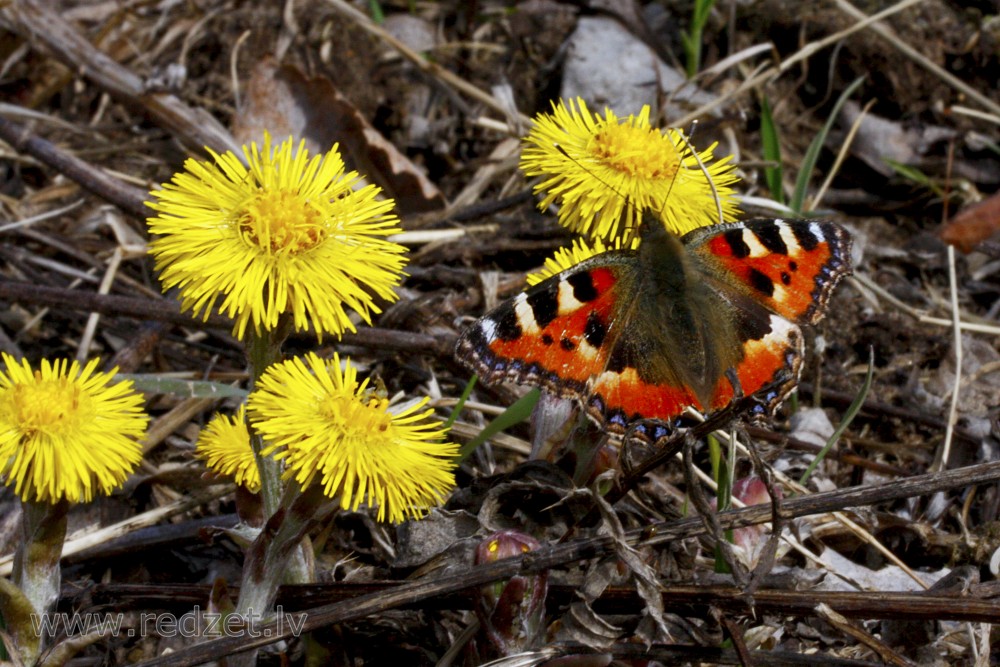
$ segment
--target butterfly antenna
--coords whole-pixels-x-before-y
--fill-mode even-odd
[[[568,153],[562,145],[557,143],[553,145],[561,154],[586,172],[595,179],[617,194],[625,203],[623,209],[623,213],[633,207],[629,197],[620,192],[619,190],[595,173],[578,159]],[[628,224],[631,220],[631,216],[627,216],[626,221],[627,245],[631,244],[633,238],[639,229]]]
[[[720,197],[714,182],[707,168],[688,139],[682,132],[677,132],[685,146],[694,158],[705,177],[711,189],[713,197],[716,207],[719,224],[724,223],[724,216]],[[697,121],[694,121],[691,128],[690,135],[693,136],[697,126]]]

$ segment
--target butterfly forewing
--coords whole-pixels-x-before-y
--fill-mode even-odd
[[[513,381],[540,386],[559,395],[585,399],[586,381],[605,370],[611,348],[618,331],[614,325],[634,281],[634,269],[630,251],[613,251],[601,255],[546,280],[505,302],[479,320],[463,333],[458,344],[458,357],[466,361],[486,382]]]
[[[844,230],[835,224],[823,221],[758,219],[745,222],[701,228],[684,236],[685,246],[704,261],[713,277],[747,293],[772,311],[798,324],[814,324],[823,316],[828,299],[840,278],[849,273],[850,238]]]

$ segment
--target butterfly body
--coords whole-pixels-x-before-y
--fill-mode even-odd
[[[773,410],[793,388],[802,365],[803,343],[799,325],[818,322],[836,282],[849,272],[850,238],[841,228],[829,222],[754,220],[700,228],[678,239],[657,222],[645,222],[641,229],[642,241],[637,250],[615,250],[596,255],[508,300],[467,329],[459,340],[456,354],[488,383],[506,381],[539,386],[557,395],[576,399],[597,424],[613,435],[632,435],[654,441],[668,434],[688,406],[710,414],[742,396],[757,395],[765,409]]]

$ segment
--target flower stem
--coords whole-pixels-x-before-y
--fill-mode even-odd
[[[302,539],[311,527],[328,514],[335,505],[322,495],[322,487],[310,486],[301,492],[293,488],[287,489],[278,512],[272,515],[257,538],[247,551],[242,585],[237,608],[239,614],[255,613],[264,614],[270,610],[279,586],[285,577],[289,561],[296,553]]]
[[[252,392],[262,374],[273,364],[281,360],[282,355],[281,348],[289,330],[290,320],[284,315],[275,329],[258,334],[251,329],[247,341],[247,351]],[[272,458],[260,456],[264,445],[263,440],[248,421],[251,446],[255,455],[261,479],[261,494],[266,518],[272,516],[278,509],[282,493],[281,464]]]
[[[13,571],[13,582],[30,602],[35,614],[40,618],[54,610],[60,594],[61,578],[60,560],[66,531],[69,502],[64,499],[53,504],[31,501],[22,502],[21,539],[16,550]]]
[[[286,489],[279,508],[268,520],[258,536],[247,550],[236,613],[245,619],[252,632],[254,623],[260,623],[270,615],[280,585],[303,557],[303,540],[309,530],[323,520],[338,507],[338,503],[327,498],[320,485],[312,485],[301,491],[293,484]],[[255,664],[256,651],[231,657],[231,666],[238,667]]]

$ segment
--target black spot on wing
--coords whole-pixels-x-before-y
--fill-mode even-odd
[[[598,294],[589,271],[581,271],[568,277],[566,281],[573,289],[574,298],[581,303],[586,303],[597,298]]]
[[[571,340],[567,338],[563,337],[560,341],[560,347],[564,350],[569,351],[573,351],[577,347],[575,343]]]
[[[558,313],[558,284],[554,283],[550,288],[543,289],[527,296],[526,300],[531,309],[538,327],[543,329],[549,325],[556,317]]]
[[[812,230],[809,224],[804,223],[797,225],[793,225],[792,228],[795,238],[803,249],[807,251],[811,251],[817,247],[821,240]]]
[[[756,227],[753,231],[763,246],[773,253],[784,255],[788,255],[788,249],[783,238],[782,238],[778,224],[773,224],[769,225],[763,225]]]
[[[771,321],[769,316],[761,307],[755,310],[744,312],[737,322],[737,333],[741,341],[750,341],[761,340],[771,332]]]
[[[613,349],[607,360],[607,370],[616,373],[620,373],[632,366],[631,356],[627,347],[621,340]]]
[[[749,279],[751,284],[756,290],[769,297],[772,297],[774,293],[774,283],[770,277],[754,268],[751,268],[749,274]]]
[[[548,346],[553,344],[554,340],[552,336],[548,333],[544,333],[541,338],[544,345]]]
[[[512,300],[500,306],[493,314],[493,319],[496,325],[496,330],[497,336],[500,340],[509,341],[517,340],[523,333],[516,313],[514,309],[514,301]]]
[[[787,286],[791,284],[791,276],[787,271],[782,271],[780,276],[783,284]]]
[[[733,257],[738,258],[747,258],[750,254],[750,249],[743,239],[743,228],[735,228],[724,233],[723,237],[729,246]]]
[[[607,335],[607,327],[595,310],[591,311],[588,315],[584,331],[584,338],[593,348],[600,348],[604,342]]]

